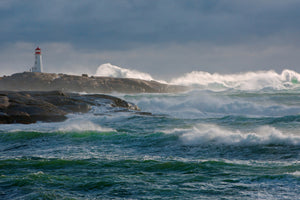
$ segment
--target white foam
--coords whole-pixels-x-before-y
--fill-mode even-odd
[[[110,63],[106,63],[99,66],[96,72],[95,76],[115,77],[120,78],[133,78],[147,80],[153,80],[153,78],[149,74],[137,71],[138,70],[132,70],[124,68],[119,67],[111,64]]]
[[[272,70],[268,71],[264,71],[250,72],[235,74],[219,74],[217,73],[211,74],[207,72],[199,71],[195,71],[185,74],[181,77],[175,78],[170,81],[171,84],[184,85],[189,86],[194,85],[201,86],[207,89],[217,90],[231,88],[229,89],[234,89],[252,91],[260,90],[265,88],[269,88],[277,90],[288,89],[292,88],[299,85],[300,78],[300,74],[294,71],[290,70],[283,70],[281,74],[279,74]]]
[[[80,119],[82,120],[76,120],[68,122],[70,123],[65,123],[61,125],[58,129],[58,131],[62,132],[66,132],[77,131],[75,132],[82,131],[89,131],[106,132],[110,132],[114,131],[114,129],[108,128],[104,128],[99,125],[96,124],[88,120],[84,120]]]
[[[92,115],[88,114],[80,115],[76,114],[68,115],[69,119],[63,122],[48,123],[44,123],[40,122],[32,124],[9,124],[1,125],[0,130],[0,131],[7,132],[17,132],[21,131],[36,132],[41,132],[45,133],[54,132],[70,132],[74,131],[78,132],[89,131],[106,132],[110,132],[115,131],[114,129],[103,127],[93,122],[93,118],[96,118]]]
[[[233,89],[249,91],[258,91],[267,88],[269,89],[280,90],[292,89],[300,87],[300,74],[296,72],[291,70],[285,69],[280,74],[272,70],[266,71],[247,72],[243,73],[229,74],[210,73],[202,71],[194,71],[185,74],[179,77],[171,79],[169,82],[161,80],[155,80],[159,82],[172,84],[176,85],[193,86],[199,89],[204,89],[216,91],[220,91],[229,89]],[[133,78],[147,80],[154,80],[150,74],[130,69],[123,68],[107,63],[99,66],[96,72],[95,76],[102,76],[124,78]]]
[[[291,173],[286,173],[293,176],[300,177],[300,171],[296,171]]]
[[[231,115],[243,115],[255,117],[261,116],[268,117],[292,115],[296,115],[300,113],[300,107],[295,105],[288,105],[276,104],[276,102],[264,102],[265,99],[257,98],[239,98],[218,93],[214,93],[203,90],[195,90],[187,93],[177,94],[146,94],[133,97],[131,96],[123,96],[127,99],[135,104],[144,111],[156,114],[166,114],[175,117],[193,119],[193,118],[212,117],[219,117]]]
[[[199,124],[189,129],[175,129],[171,131],[165,131],[165,133],[170,134],[174,134],[178,135],[183,144],[188,145],[218,144],[233,145],[235,144],[242,145],[271,144],[279,144],[300,145],[300,135],[297,135],[289,133],[284,133],[281,131],[269,126],[263,126],[258,128],[252,132],[244,132],[237,130],[232,130],[226,129],[213,124]]]

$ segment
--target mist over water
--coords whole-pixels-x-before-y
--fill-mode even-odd
[[[171,80],[167,83],[190,86],[190,90],[183,93],[169,94],[113,94],[139,106],[143,112],[127,112],[94,106],[88,114],[71,114],[67,121],[56,123],[41,123],[26,125],[17,124],[11,125],[0,125],[0,199],[61,199],[65,198],[84,199],[288,199],[298,199],[300,188],[299,174],[300,170],[300,106],[299,73],[289,70],[285,70],[279,74],[273,71],[250,72],[241,74],[212,74],[205,72],[192,72]],[[134,78],[145,77],[152,81],[151,75],[107,64],[98,69],[97,75],[104,76]]]

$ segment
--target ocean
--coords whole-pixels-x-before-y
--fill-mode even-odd
[[[67,121],[56,123],[40,123],[26,125],[18,124],[0,125],[0,199],[300,199],[300,82],[300,76],[297,72],[286,70],[279,74],[273,71],[252,72],[228,75],[193,72],[171,80],[170,83],[192,86],[190,91],[176,94],[113,94],[139,106],[143,112],[120,112],[117,108],[114,112],[104,107],[95,107],[87,114],[70,114]]]

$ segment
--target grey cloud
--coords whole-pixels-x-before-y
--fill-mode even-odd
[[[275,69],[279,72],[285,68],[296,70],[299,68],[300,26],[300,0],[253,0],[249,1],[233,0],[128,0],[62,0],[53,0],[49,1],[37,0],[1,0],[0,5],[0,66],[2,74],[8,74],[18,71],[23,71],[34,62],[32,52],[36,45],[41,45],[43,51],[45,68],[46,72],[85,73],[93,74],[100,64],[107,62],[124,67],[147,72],[158,78],[170,77],[194,70],[199,70],[211,72],[232,73],[243,71]]]
[[[54,1],[46,1],[28,0],[26,1],[12,1],[10,6],[0,7],[1,12],[0,17],[0,36],[0,43],[29,42],[37,43],[46,42],[68,42],[79,48],[104,50],[111,49],[130,49],[140,46],[156,44],[163,44],[198,42],[222,45],[246,43],[252,40],[258,40],[272,37],[279,34],[284,36],[291,37],[299,43],[299,38],[294,36],[300,32],[300,2],[291,0],[283,1],[279,0],[267,1],[240,1],[234,0],[228,1],[212,0],[208,1],[204,0],[200,1],[192,0],[188,1],[170,0],[160,1],[156,0],[148,1],[128,0],[116,1],[104,0],[100,1],[92,0],[81,1],[77,0]]]

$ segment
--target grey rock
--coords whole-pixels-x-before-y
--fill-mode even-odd
[[[0,108],[4,109],[5,108],[9,106],[9,100],[7,96],[0,96]]]
[[[49,122],[55,122],[62,121],[68,118],[65,116],[70,113],[84,113],[89,112],[92,106],[103,106],[118,107],[122,108],[126,110],[132,110],[139,111],[139,108],[136,106],[116,97],[101,94],[95,95],[82,95],[74,93],[66,93],[59,91],[39,92],[41,91],[24,91],[20,92],[8,91],[0,91],[0,124],[21,123],[25,124],[34,123],[38,121]]]

